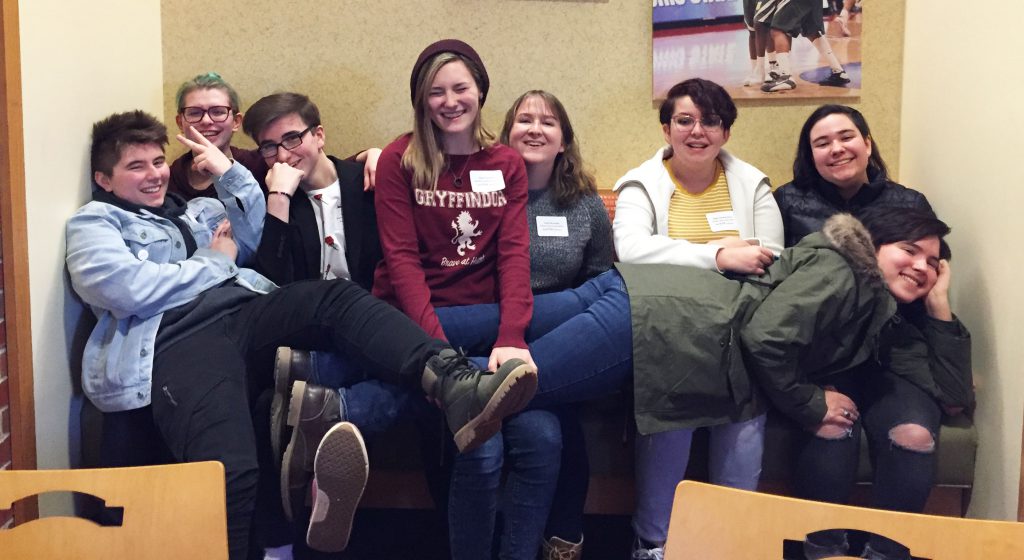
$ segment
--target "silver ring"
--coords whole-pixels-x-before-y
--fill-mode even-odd
[[[846,410],[847,409],[842,409],[842,413],[841,413],[844,418],[850,418],[851,414],[850,411]]]

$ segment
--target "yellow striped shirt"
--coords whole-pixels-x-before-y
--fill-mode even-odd
[[[692,194],[684,189],[672,171],[669,160],[663,162],[675,186],[675,190],[670,200],[668,219],[668,236],[674,239],[681,239],[694,243],[705,243],[728,236],[738,236],[740,232],[736,229],[712,231],[708,215],[717,212],[732,212],[732,207],[726,177],[720,161],[716,160],[715,175],[710,185],[700,194]]]

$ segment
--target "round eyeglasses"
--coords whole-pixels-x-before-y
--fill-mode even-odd
[[[686,132],[692,130],[698,121],[694,116],[687,114],[680,114],[672,117],[671,121],[679,132]],[[703,116],[699,120],[701,127],[706,130],[717,131],[722,128],[722,119],[717,115],[712,114]]]
[[[205,109],[201,107],[184,107],[180,113],[186,122],[195,124],[202,121],[205,115],[209,115],[211,121],[216,122],[223,122],[228,119],[232,111],[231,107],[225,106],[213,106]]]

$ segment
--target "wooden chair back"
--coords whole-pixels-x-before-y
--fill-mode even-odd
[[[63,470],[26,470],[0,471],[0,509],[10,509],[13,502],[25,497],[52,491],[70,491],[89,494],[105,501],[106,507],[124,507],[122,526],[101,526],[92,521],[77,517],[46,517],[30,521],[0,532],[0,557],[6,560],[93,559],[127,559],[140,560],[182,558],[201,558],[205,560],[227,560],[227,547],[224,470],[218,461],[141,467]]]
[[[870,532],[892,539],[908,547],[914,557],[935,560],[961,560],[969,558],[983,558],[987,560],[1024,560],[1024,523],[980,520],[903,513],[809,501],[688,481],[684,481],[676,489],[665,556],[665,560],[764,559],[778,560],[783,557],[783,543],[787,540],[802,542],[807,534],[827,529],[846,529]]]

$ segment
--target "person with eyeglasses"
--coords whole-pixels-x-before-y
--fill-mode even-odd
[[[613,230],[616,251],[621,262],[673,264],[713,270],[726,274],[762,275],[783,246],[782,221],[766,174],[723,149],[738,114],[734,102],[721,85],[695,77],[672,86],[660,107],[659,116],[665,143],[650,160],[626,173],[613,187],[618,193]],[[650,422],[642,421],[641,411],[651,409],[642,392],[635,394],[639,432],[636,447],[637,508],[632,522],[636,535],[633,559],[660,558],[666,538],[674,488],[685,474],[693,431],[698,427],[711,426],[711,482],[746,489],[756,489],[760,473],[765,415],[750,401],[713,410],[701,409],[654,412]],[[722,375],[719,371],[688,371],[686,364],[670,364],[646,369],[636,358],[645,354],[634,342],[634,384],[639,387],[647,383],[646,375],[677,375],[685,387],[697,387],[705,377]],[[666,334],[686,340],[695,334],[668,325]],[[641,287],[629,282],[630,300]]]
[[[189,127],[193,127],[203,136],[223,152],[230,160],[237,161],[249,170],[265,192],[265,178],[268,168],[264,161],[255,150],[240,148],[231,145],[233,135],[241,126],[243,115],[240,109],[240,99],[237,91],[216,72],[205,72],[181,84],[176,95],[177,111],[175,121],[182,134],[187,134]],[[213,186],[214,178],[195,164],[193,151],[187,151],[171,164],[169,191],[180,195],[187,200],[202,196],[216,198],[216,192]]]

